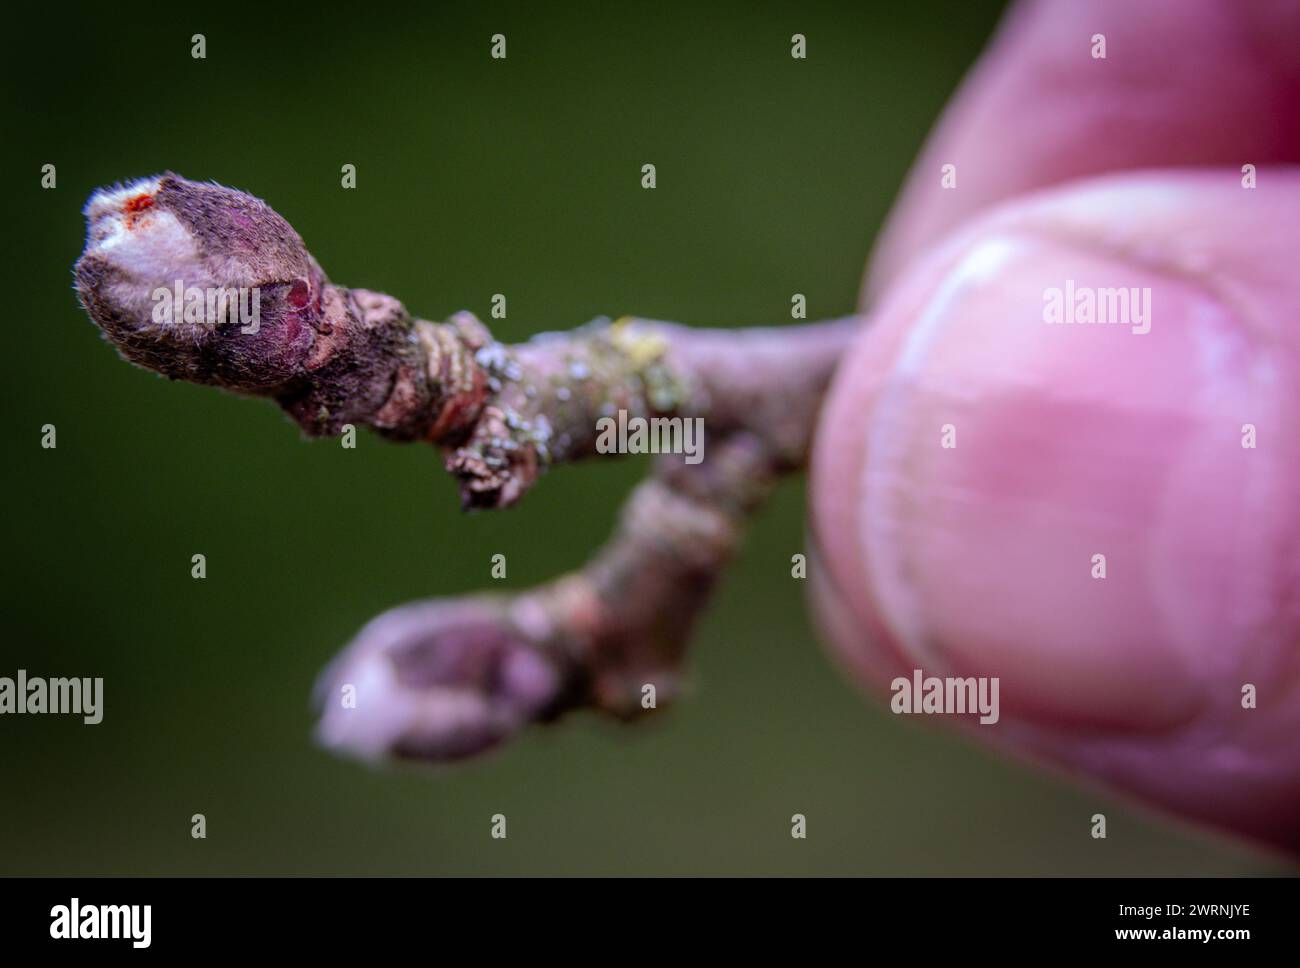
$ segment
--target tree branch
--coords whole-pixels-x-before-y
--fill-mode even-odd
[[[237,191],[168,174],[95,194],[86,207],[88,243],[74,270],[78,294],[89,315],[126,359],[165,375],[277,401],[309,436],[330,435],[364,424],[394,441],[427,441],[445,450],[447,468],[459,479],[463,507],[494,508],[514,505],[550,464],[601,454],[605,420],[693,420],[708,431],[708,460],[665,455],[627,503],[617,534],[584,569],[518,595],[431,601],[396,609],[371,622],[321,680],[323,742],[361,754],[440,759],[469,755],[499,742],[522,725],[586,705],[628,719],[644,710],[651,685],[656,705],[674,695],[689,632],[739,539],[745,521],[780,475],[804,466],[819,405],[836,363],[853,337],[858,318],[793,328],[705,331],[627,316],[504,346],[469,312],[439,324],[413,318],[393,296],[332,284],[289,224],[262,201]]]

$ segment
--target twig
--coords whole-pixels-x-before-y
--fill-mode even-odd
[[[87,205],[88,239],[75,271],[78,295],[89,314],[126,359],[169,376],[276,400],[311,436],[339,434],[349,425],[367,425],[394,441],[427,440],[443,449],[466,508],[498,508],[515,504],[549,465],[600,453],[602,418],[698,419],[708,432],[707,462],[665,456],[628,502],[618,534],[585,569],[519,596],[431,602],[397,609],[371,623],[323,680],[324,741],[363,752],[441,759],[468,755],[496,742],[523,724],[584,704],[627,718],[645,707],[645,686],[654,686],[655,702],[672,696],[689,629],[737,542],[743,522],[777,477],[804,465],[816,414],[835,364],[853,336],[857,318],[788,329],[701,330],[625,316],[506,347],[468,312],[440,324],[414,318],[390,295],[332,285],[290,225],[262,201],[238,191],[169,174],[95,194]],[[257,318],[249,321],[224,305],[215,315],[158,314],[159,292],[256,292]],[[330,698],[346,685],[355,688],[355,706]]]

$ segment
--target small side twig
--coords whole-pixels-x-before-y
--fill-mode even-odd
[[[677,695],[689,634],[739,541],[746,517],[768,493],[778,474],[758,439],[738,433],[716,449],[707,462],[692,467],[677,457],[662,457],[652,477],[638,486],[625,505],[616,534],[584,568],[520,593],[423,602],[399,607],[372,621],[320,679],[317,696],[322,713],[318,734],[328,746],[360,755],[443,761],[473,755],[501,741],[529,722],[545,722],[573,709],[590,708],[627,720],[664,706]]]

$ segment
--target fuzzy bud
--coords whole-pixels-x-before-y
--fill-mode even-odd
[[[563,705],[566,675],[559,662],[510,625],[503,599],[432,600],[396,608],[373,620],[323,674],[316,693],[322,712],[317,734],[323,745],[369,759],[390,757],[431,761],[458,760],[493,747],[532,721],[552,717]]]
[[[263,201],[233,189],[193,182],[169,173],[96,192],[86,205],[87,237],[85,249],[74,270],[78,295],[89,315],[128,360],[171,377],[269,395],[289,385],[312,348],[317,333],[326,323],[321,297],[327,280],[292,227]]]

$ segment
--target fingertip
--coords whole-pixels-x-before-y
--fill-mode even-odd
[[[813,525],[828,579],[816,602],[851,673],[880,692],[891,674],[993,679],[1000,683],[998,723],[971,727],[992,743],[1085,773],[1183,814],[1282,843],[1296,836],[1288,814],[1300,800],[1300,750],[1284,738],[1300,727],[1300,507],[1295,500],[1300,448],[1290,432],[1300,414],[1300,344],[1291,325],[1300,293],[1271,242],[1290,218],[1288,204],[1242,207],[1211,176],[1078,188],[989,217],[905,274],[883,299],[856,348],[840,367],[823,415],[812,466]],[[1268,705],[1243,706],[1246,685],[1268,689]],[[1114,318],[1119,293],[1129,299],[1127,320]],[[1131,210],[1108,204],[1149,199]]]

